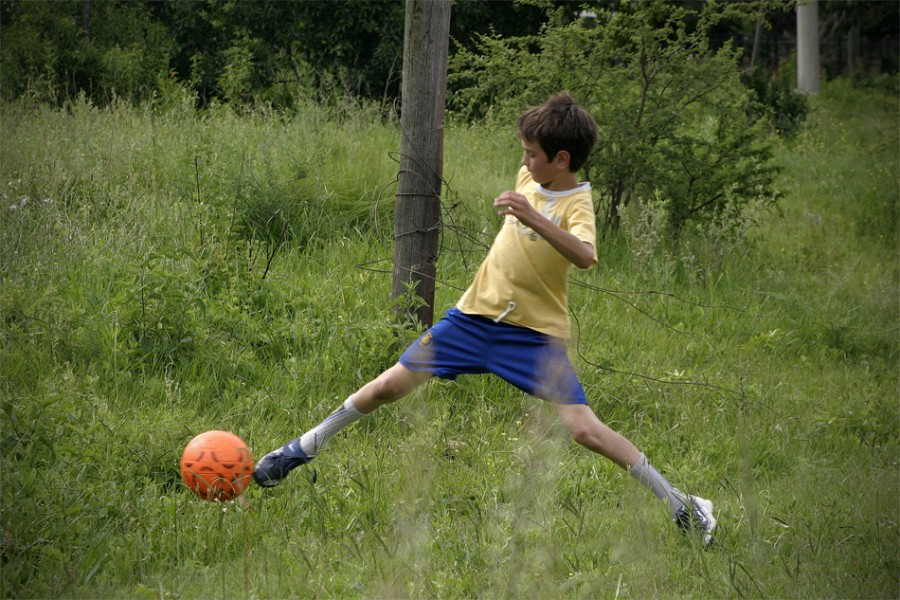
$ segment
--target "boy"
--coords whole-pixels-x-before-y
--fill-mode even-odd
[[[293,469],[314,459],[335,433],[383,405],[402,398],[433,376],[452,379],[461,374],[492,372],[526,392],[553,403],[561,420],[579,444],[617,463],[667,504],[674,521],[684,530],[699,530],[707,547],[712,541],[716,525],[710,501],[681,493],[670,485],[631,442],[602,423],[592,411],[566,353],[565,340],[571,335],[566,295],[570,268],[589,269],[597,263],[595,218],[590,183],[579,183],[576,175],[588,158],[597,139],[596,121],[565,91],[522,114],[517,124],[524,153],[515,189],[503,193],[492,202],[504,222],[484,262],[458,304],[405,351],[396,364],[358,390],[318,426],[260,459],[252,475],[257,484],[268,487],[276,485]]]

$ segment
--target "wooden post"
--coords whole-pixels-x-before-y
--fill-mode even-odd
[[[817,94],[820,89],[820,69],[818,19],[818,0],[799,0],[796,8],[797,22],[797,67],[798,79],[797,86],[800,91],[807,94]]]
[[[449,38],[450,0],[407,0],[405,7],[405,26],[401,96],[401,132],[400,163],[395,219],[392,301],[402,303],[397,308],[409,319],[416,318],[427,327],[433,324],[435,281],[441,219],[441,199],[443,152],[443,129]],[[401,302],[410,290],[425,303]]]
[[[752,49],[750,63],[750,70],[752,71],[757,65],[759,55],[761,35],[763,24],[763,19],[760,15],[756,20],[754,36]]]

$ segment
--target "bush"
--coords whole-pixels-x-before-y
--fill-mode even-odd
[[[649,2],[598,8],[596,19],[567,22],[566,13],[557,11],[541,35],[506,39],[481,36],[477,52],[458,51],[453,63],[451,108],[463,118],[512,120],[526,105],[541,103],[551,94],[565,88],[595,114],[601,139],[585,172],[600,194],[606,226],[618,228],[620,211],[634,199],[661,196],[668,200],[672,234],[677,237],[687,222],[712,220],[727,207],[734,208],[763,197],[774,199],[774,169],[766,130],[752,111],[752,98],[740,79],[739,52],[727,44],[715,52],[710,49],[705,31],[721,18],[709,4],[698,13],[678,3]]]
[[[754,100],[751,109],[754,118],[767,121],[773,130],[782,136],[790,138],[797,134],[809,111],[809,104],[806,96],[792,88],[792,74],[787,62],[783,63],[781,68],[773,75],[769,75],[761,69],[750,70],[742,74],[742,82],[754,93]]]

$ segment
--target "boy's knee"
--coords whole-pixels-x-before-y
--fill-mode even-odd
[[[398,364],[381,374],[375,381],[375,394],[382,402],[392,402],[400,399],[412,391],[418,384],[421,378],[420,374],[410,371],[398,363]]]
[[[593,450],[597,449],[608,444],[608,430],[587,406],[581,405],[558,405],[557,407],[563,417],[564,422],[574,441]]]
[[[392,402],[399,399],[403,396],[403,389],[397,379],[388,375],[384,375],[376,380],[376,396],[381,400],[385,402]]]
[[[588,424],[579,422],[577,423],[570,424],[569,429],[573,440],[580,444],[585,446],[590,445],[592,441],[596,437],[592,429]]]

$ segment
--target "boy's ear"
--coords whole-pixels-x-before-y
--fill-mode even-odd
[[[570,165],[571,156],[569,152],[565,150],[559,150],[553,160],[553,162],[558,168],[563,169],[568,169],[569,163]]]

